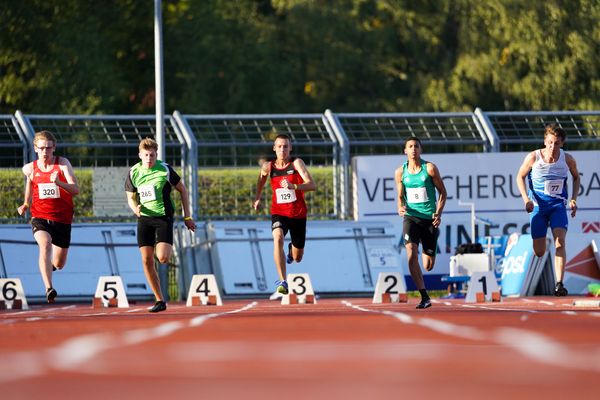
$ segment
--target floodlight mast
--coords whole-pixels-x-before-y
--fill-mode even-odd
[[[154,3],[154,36],[155,58],[155,102],[156,124],[156,130],[155,137],[158,147],[157,159],[165,161],[165,145],[164,122],[164,100],[163,67],[162,25],[162,0],[155,0]]]

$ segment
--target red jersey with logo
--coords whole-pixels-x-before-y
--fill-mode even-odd
[[[32,185],[32,195],[31,214],[33,218],[45,219],[66,224],[71,224],[73,219],[73,200],[72,196],[69,192],[55,184],[50,182],[50,178],[53,172],[58,172],[57,178],[66,183],[66,178],[60,169],[58,156],[56,156],[51,170],[46,172],[39,169],[37,160],[33,162]]]
[[[303,191],[299,190],[285,189],[282,186],[282,181],[286,180],[290,183],[297,184],[301,184],[305,182],[293,165],[294,159],[293,157],[287,165],[280,169],[275,166],[275,161],[271,161],[270,184],[271,182],[272,195],[271,214],[275,215],[279,215],[291,218],[306,218],[307,214],[307,209]]]

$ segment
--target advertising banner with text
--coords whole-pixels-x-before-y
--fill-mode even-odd
[[[529,233],[529,216],[524,208],[515,179],[517,172],[527,152],[512,153],[423,154],[422,159],[432,162],[438,167],[447,191],[448,199],[444,210],[438,243],[440,252],[434,270],[428,274],[448,274],[449,256],[454,254],[457,245],[471,241],[471,206],[458,203],[473,203],[476,215],[475,237],[503,235],[514,233]],[[396,226],[399,239],[402,231],[402,220],[397,211],[397,196],[394,175],[395,169],[406,161],[406,155],[391,156],[359,156],[353,158],[354,219],[359,220],[379,220],[392,221]],[[569,233],[590,234],[590,240],[600,232],[600,151],[574,151],[569,153],[575,158],[581,178],[581,185],[577,201],[578,211],[575,218],[569,217]],[[570,175],[567,183],[571,197],[572,180]]]

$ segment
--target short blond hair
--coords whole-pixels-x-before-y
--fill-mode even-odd
[[[147,137],[140,142],[139,146],[139,150],[140,152],[144,150],[152,150],[152,149],[158,152],[158,145],[157,143],[154,139]]]
[[[35,133],[33,141],[34,146],[36,146],[36,142],[40,140],[52,141],[54,146],[56,146],[57,142],[56,138],[52,132],[44,130]]]

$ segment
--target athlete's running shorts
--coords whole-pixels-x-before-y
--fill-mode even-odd
[[[46,219],[36,218],[32,218],[31,222],[32,230],[34,234],[38,231],[43,231],[48,232],[51,237],[52,243],[54,245],[61,248],[69,248],[71,239],[71,224],[66,224]]]
[[[403,236],[405,243],[422,244],[423,253],[429,255],[427,256],[435,257],[437,253],[437,240],[439,236],[439,229],[434,227],[432,224],[432,220],[406,215],[403,221]]]
[[[138,218],[137,229],[137,239],[139,247],[150,246],[154,247],[156,243],[161,243],[159,242],[167,243],[171,245],[173,244],[173,217],[154,217],[142,216]]]
[[[283,229],[284,235],[285,236],[289,230],[290,234],[291,240],[293,246],[298,249],[302,249],[305,247],[306,231],[306,218],[291,218],[279,215],[272,215],[272,230],[279,229]]]
[[[530,216],[531,220],[530,229],[532,238],[534,239],[546,237],[548,225],[552,229],[559,228],[568,229],[568,220],[566,206],[563,204],[558,204],[553,206],[540,209],[539,206],[535,206],[533,211]]]

